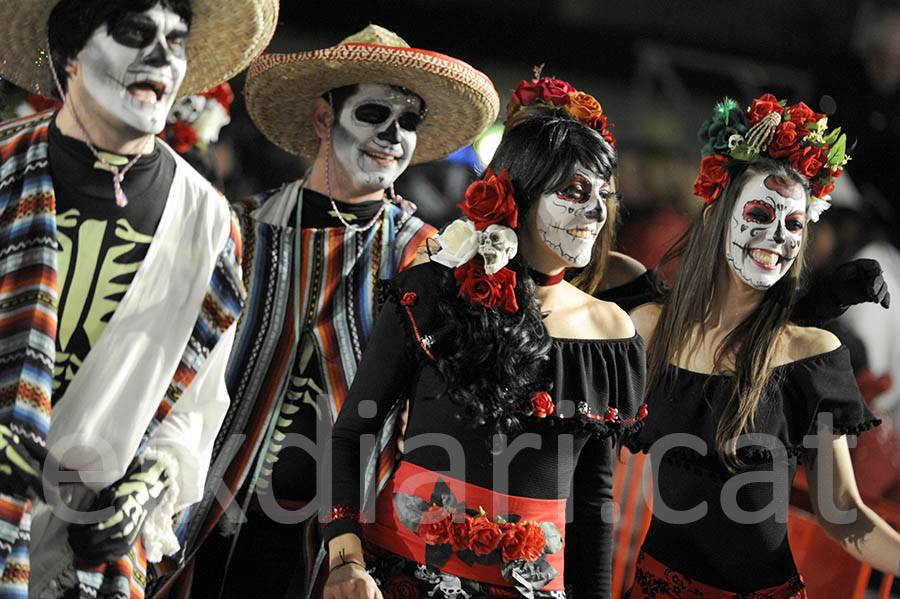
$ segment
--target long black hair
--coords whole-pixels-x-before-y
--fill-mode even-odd
[[[50,42],[51,60],[58,76],[63,92],[67,91],[67,74],[64,68],[79,54],[95,31],[104,24],[110,32],[129,14],[147,11],[157,4],[171,10],[181,17],[190,29],[193,13],[189,0],[61,0],[53,9],[48,20],[48,38]]]
[[[520,253],[506,265],[516,273],[516,299],[520,310],[514,313],[472,305],[466,298],[448,297],[439,303],[440,314],[453,332],[437,359],[436,366],[446,381],[445,397],[463,407],[463,418],[473,426],[486,428],[492,434],[513,434],[521,430],[521,418],[530,412],[530,397],[533,392],[549,390],[543,367],[549,355],[551,340],[542,322],[540,303],[534,296],[535,284]],[[488,167],[498,174],[506,169],[513,185],[520,223],[526,222],[526,215],[540,197],[570,179],[577,165],[596,171],[606,178],[611,178],[617,162],[615,150],[594,130],[570,118],[542,116],[520,122],[507,130]],[[452,271],[447,270],[445,276],[452,280]]]

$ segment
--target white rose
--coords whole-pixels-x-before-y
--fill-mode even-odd
[[[431,257],[432,260],[450,268],[454,268],[470,260],[477,253],[479,242],[479,236],[472,222],[465,219],[457,219],[448,225],[436,238],[441,247],[440,251]]]
[[[823,212],[830,208],[831,204],[831,195],[811,201],[807,211],[807,219],[812,222],[817,222]]]
[[[206,104],[203,110],[193,123],[194,128],[199,140],[207,145],[217,142],[221,129],[226,125],[230,123],[230,118],[225,108],[218,101],[210,100]]]
[[[484,258],[486,274],[491,275],[504,268],[510,259],[517,254],[517,237],[514,231],[510,228],[502,225],[492,224],[482,231],[479,236],[478,252]]]

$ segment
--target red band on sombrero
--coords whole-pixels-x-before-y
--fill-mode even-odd
[[[803,578],[798,574],[781,585],[745,593],[730,592],[695,581],[664,565],[642,550],[639,555],[636,567],[633,585],[626,595],[626,599],[654,599],[658,598],[675,599],[808,599]]]
[[[400,521],[394,506],[394,493],[414,495],[428,502],[439,479],[448,486],[456,499],[471,508],[483,508],[487,518],[493,521],[497,515],[514,514],[521,515],[522,521],[537,522],[553,522],[563,537],[563,548],[552,554],[548,554],[543,557],[559,574],[540,590],[563,590],[564,550],[566,499],[539,499],[502,494],[446,476],[406,462],[401,462],[391,480],[379,496],[376,503],[376,521],[364,526],[366,540],[396,554],[425,565],[426,541],[408,528]],[[453,554],[440,570],[449,574],[499,586],[512,587],[512,583],[502,578],[500,565],[487,566],[476,563],[470,566]]]

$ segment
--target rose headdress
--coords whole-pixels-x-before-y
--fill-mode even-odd
[[[732,161],[753,162],[764,155],[776,160],[786,161],[799,173],[810,182],[810,203],[807,217],[814,223],[830,205],[830,193],[834,188],[834,179],[842,174],[843,167],[850,159],[846,149],[846,135],[841,133],[839,128],[827,131],[827,116],[815,112],[802,102],[790,106],[768,93],[751,102],[745,110],[734,100],[727,98],[716,105],[713,117],[701,125],[698,136],[703,145],[701,151],[701,169],[694,187],[694,193],[708,205],[718,199],[727,184],[729,175],[725,165]]]
[[[496,175],[488,168],[484,178],[471,184],[464,194],[466,199],[457,205],[467,217],[451,222],[436,238],[442,247],[431,259],[438,263],[455,269],[455,277],[460,284],[459,295],[468,297],[471,303],[491,308],[501,308],[509,312],[516,312],[518,308],[514,291],[516,280],[515,272],[505,267],[508,261],[516,255],[518,247],[517,238],[513,229],[517,226],[518,213],[508,172],[504,170],[500,175]]]
[[[592,95],[579,91],[566,81],[547,77],[541,77],[542,65],[535,68],[534,79],[521,81],[512,93],[512,97],[507,106],[506,123],[512,122],[519,113],[531,106],[540,106],[566,113],[570,117],[593,129],[597,130],[611,146],[615,148],[615,138],[608,129],[615,126],[607,121],[607,116],[603,114],[601,105]]]

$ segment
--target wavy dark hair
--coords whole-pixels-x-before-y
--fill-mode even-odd
[[[542,322],[540,302],[534,296],[535,284],[520,253],[507,266],[516,273],[516,299],[520,309],[514,314],[472,305],[466,298],[446,297],[438,304],[440,313],[451,332],[435,364],[447,384],[442,395],[462,407],[462,416],[472,427],[483,427],[492,433],[485,441],[490,443],[492,434],[514,434],[522,429],[521,418],[530,413],[530,396],[534,391],[549,390],[550,382],[545,378],[544,367],[549,355],[551,340]],[[526,215],[542,195],[560,186],[573,175],[576,165],[596,171],[606,178],[611,178],[617,163],[616,151],[595,131],[572,119],[549,116],[526,120],[507,130],[488,167],[498,174],[506,169],[513,185],[520,223],[526,222]],[[447,285],[456,286],[452,271],[446,270]]]
[[[60,81],[63,92],[67,91],[68,76],[65,67],[79,54],[95,31],[104,24],[110,32],[129,14],[144,12],[158,4],[173,11],[185,21],[189,29],[193,18],[193,12],[189,0],[62,0],[53,9],[48,19],[48,36],[50,43],[51,59]]]
[[[728,165],[729,179],[722,196],[710,205],[708,212],[698,215],[690,227],[661,260],[661,264],[679,258],[679,266],[674,283],[664,302],[647,351],[648,376],[647,391],[664,382],[669,363],[675,363],[680,353],[686,350],[692,331],[698,328],[701,335],[707,330],[712,314],[713,299],[720,293],[719,282],[727,265],[725,257],[726,237],[733,208],[748,179],[758,173],[779,175],[801,184],[806,192],[808,202],[809,182],[787,163],[761,157],[755,163],[735,162]],[[781,279],[766,291],[760,304],[721,342],[714,355],[714,372],[734,376],[733,392],[717,425],[716,447],[720,460],[732,470],[743,465],[737,456],[735,443],[740,434],[752,430],[757,409],[772,382],[774,353],[778,338],[787,323],[800,286],[803,269],[803,252],[807,236],[805,231],[801,248],[793,264]]]

